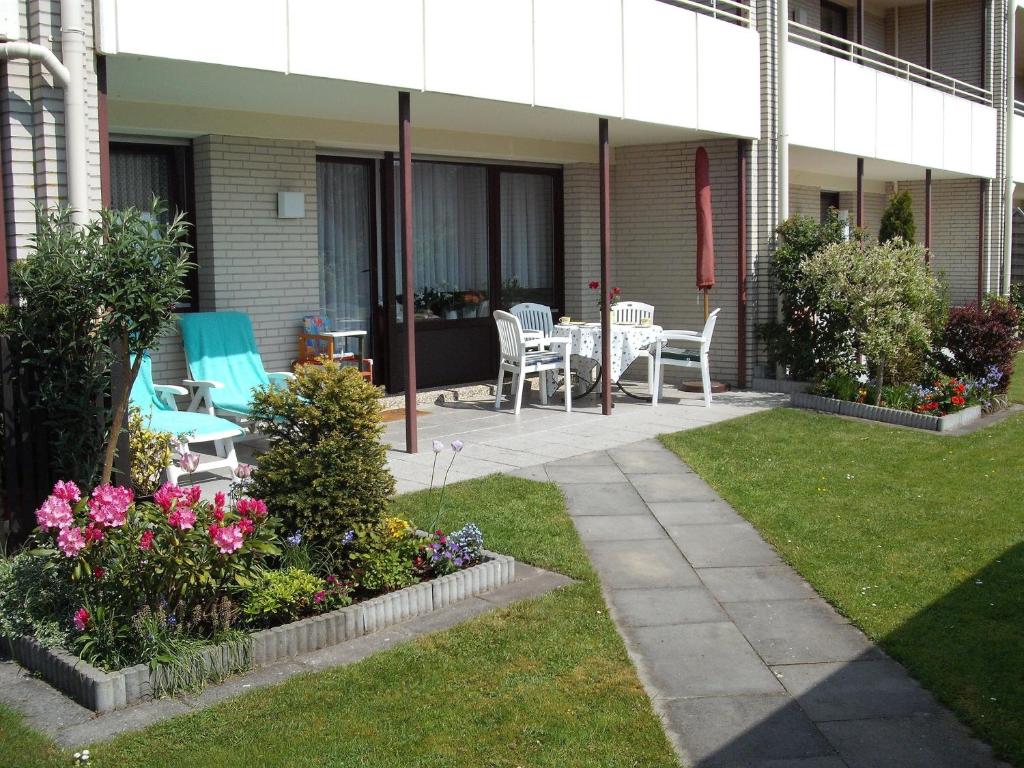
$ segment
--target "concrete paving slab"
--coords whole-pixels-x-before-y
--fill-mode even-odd
[[[568,484],[559,486],[566,498],[569,514],[574,517],[582,515],[623,515],[646,514],[648,509],[632,485],[628,483],[596,483],[592,484]]]
[[[720,524],[673,526],[667,528],[669,534],[695,568],[737,566],[757,566],[780,565],[781,561],[774,549],[763,540],[748,522],[733,524]]]
[[[158,699],[127,709],[112,712],[81,723],[49,732],[58,745],[71,749],[111,739],[122,734],[144,729],[161,721],[192,711],[188,705],[179,699]]]
[[[989,768],[999,764],[993,759],[990,747],[971,737],[964,727],[949,714],[919,715],[909,717],[837,721],[817,724],[850,768]]]
[[[548,476],[544,465],[535,465],[537,466],[526,467],[514,470],[507,473],[511,476],[539,482],[549,482],[550,478]]]
[[[645,502],[662,502],[687,500],[698,501],[714,501],[718,500],[717,494],[702,480],[694,474],[686,474],[681,470],[674,473],[638,474],[629,477],[632,483]]]
[[[617,448],[612,456],[622,471],[628,474],[652,474],[679,473],[683,468],[676,456],[663,451],[634,451],[629,448]]]
[[[789,693],[795,697],[812,720],[825,721],[905,716],[940,712],[940,708],[932,695],[906,673],[902,666],[888,658],[858,661],[774,666],[773,670]]]
[[[744,522],[743,518],[734,511],[725,501],[687,501],[653,502],[648,503],[650,510],[663,526],[711,524],[732,524]]]
[[[614,609],[616,621],[621,625],[635,627],[672,625],[689,623],[720,622],[728,620],[727,614],[702,586],[691,587],[614,590],[608,591],[608,599]]]
[[[597,568],[602,584],[608,589],[644,588],[653,586],[666,587],[697,586],[699,582],[696,574],[673,544],[667,540],[608,542],[592,542],[585,544],[591,560]]]
[[[562,484],[590,484],[627,483],[627,479],[615,465],[605,466],[578,466],[559,464],[549,464],[547,470],[552,481]]]
[[[854,660],[882,657],[881,652],[856,628],[851,625],[820,597],[808,599],[725,603],[725,609],[740,630],[763,659],[770,665]]]
[[[673,698],[783,693],[784,689],[731,622],[720,622],[650,627],[622,627],[623,634],[631,641],[630,649],[638,659],[639,665],[658,692],[658,697]]]
[[[741,602],[765,600],[781,600],[811,598],[816,596],[813,588],[788,565],[760,566],[703,568],[697,570],[705,585],[720,602]]]
[[[667,534],[658,522],[649,515],[591,515],[575,517],[574,522],[581,539],[585,542],[610,541],[632,541],[639,540],[668,539]]]
[[[582,454],[550,462],[547,466],[552,467],[616,467],[616,463],[608,453],[604,451],[597,451]]]
[[[673,729],[677,731],[686,765],[704,768],[731,768],[735,766],[749,766],[771,760],[835,757],[835,750],[803,712],[792,698],[784,695],[735,696],[677,700],[669,703],[667,709]]]

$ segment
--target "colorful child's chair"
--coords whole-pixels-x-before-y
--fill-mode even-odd
[[[365,379],[373,382],[373,359],[365,357],[366,330],[331,331],[328,319],[320,315],[308,315],[303,318],[302,331],[299,335],[297,365],[306,364],[318,364],[324,359],[332,360],[342,365],[355,365]],[[354,354],[347,349],[348,339],[358,339],[359,352]]]

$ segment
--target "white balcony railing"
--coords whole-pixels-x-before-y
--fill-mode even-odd
[[[790,41],[827,53],[915,82],[982,104],[991,106],[993,102],[991,91],[883,52],[790,20]]]
[[[748,27],[751,26],[752,21],[751,8],[747,3],[735,0],[659,0],[668,4],[685,8],[702,14]]]

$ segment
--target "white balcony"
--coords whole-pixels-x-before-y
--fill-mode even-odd
[[[754,138],[760,134],[758,35],[749,25],[746,8],[732,0],[716,0],[715,9],[694,0],[379,0],[364,2],[309,0],[186,0],[158,4],[142,0],[99,0],[98,48],[115,59],[141,57],[207,66],[192,70],[196,75],[210,72],[209,66],[343,81],[595,115],[704,132]],[[269,103],[262,111],[275,111]]]
[[[789,136],[791,144],[862,157],[902,163],[992,179],[996,174],[997,142],[997,114],[989,91],[890,55],[834,37],[793,22],[787,52],[788,68],[787,87]]]

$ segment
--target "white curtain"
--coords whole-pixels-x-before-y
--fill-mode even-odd
[[[444,163],[418,162],[413,165],[413,214],[415,291],[420,294],[426,290],[445,291],[487,291],[488,282],[487,174],[486,168]],[[396,233],[397,257],[400,262],[401,244],[400,223],[396,214]],[[396,272],[398,293],[402,292],[400,267]],[[397,197],[400,191],[396,182],[396,213],[400,210]]]
[[[537,294],[538,299],[550,294],[553,282],[554,248],[554,183],[552,177],[547,174],[502,172],[500,178],[502,279],[508,293],[508,286],[515,284],[522,291]]]
[[[369,165],[321,160],[317,166],[318,218],[321,306],[333,330],[368,330],[370,326],[369,270],[370,266],[369,197]]]

